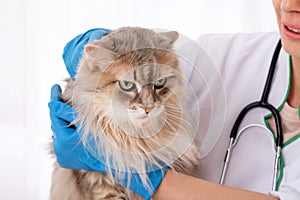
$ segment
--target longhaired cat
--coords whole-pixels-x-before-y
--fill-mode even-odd
[[[173,49],[173,45],[178,37],[178,33],[173,31],[169,32],[155,32],[151,30],[142,28],[125,27],[113,31],[104,37],[85,46],[74,82],[70,79],[66,88],[62,95],[63,100],[74,107],[78,114],[76,122],[80,124],[83,133],[82,141],[89,152],[99,159],[103,154],[107,165],[117,171],[124,172],[139,172],[146,187],[151,188],[151,186],[145,177],[145,173],[150,165],[156,170],[162,168],[162,163],[166,164],[172,169],[187,173],[198,163],[198,151],[194,142],[197,124],[191,107],[193,103],[185,78],[179,64],[179,60]],[[141,197],[120,184],[109,175],[98,172],[90,172],[82,170],[72,170],[60,168],[56,162],[52,178],[51,193],[51,200],[79,200],[122,199],[141,199]],[[95,145],[90,145],[91,139]]]

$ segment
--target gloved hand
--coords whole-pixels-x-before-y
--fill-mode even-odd
[[[47,104],[50,110],[51,128],[53,132],[53,137],[52,135],[54,152],[56,155],[57,161],[61,167],[73,169],[77,170],[84,169],[89,171],[93,171],[93,167],[95,164],[94,160],[89,158],[84,146],[81,142],[81,133],[77,129],[76,124],[71,126],[71,122],[75,120],[76,116],[76,112],[71,106],[64,103],[60,97],[61,93],[61,89],[59,85],[52,85],[51,92],[51,101]]]
[[[64,103],[60,97],[61,93],[61,89],[58,85],[54,85],[51,90],[51,100],[48,105],[50,110],[50,116],[52,124],[51,127],[53,131],[53,146],[57,161],[61,167],[78,170],[83,169],[88,171],[101,172],[105,173],[111,171],[118,181],[126,187],[128,187],[134,192],[146,199],[150,199],[153,194],[162,180],[167,169],[167,166],[162,169],[147,172],[148,181],[151,188],[146,188],[142,183],[142,181],[138,173],[130,173],[123,172],[124,176],[116,176],[120,172],[117,172],[113,169],[109,169],[103,162],[97,159],[92,155],[81,141],[82,134],[76,125],[70,125],[72,121],[76,118],[76,111],[71,106]],[[63,58],[69,73],[74,81],[78,64],[82,56],[82,52],[85,45],[93,40],[101,38],[104,35],[108,33],[108,29],[93,29],[76,37],[67,44],[64,50]]]
[[[67,44],[64,49],[63,55],[63,59],[67,69],[72,79],[74,80],[77,72],[77,68],[80,60],[82,57],[83,50],[85,45],[89,43],[99,39],[108,34],[110,31],[109,29],[99,28],[95,28],[97,29],[92,29],[84,33],[77,36],[69,42]]]
[[[156,170],[147,172],[147,175],[151,188],[146,188],[142,183],[142,181],[138,173],[131,173],[121,172],[125,174],[116,177],[117,172],[113,168],[109,168],[101,161],[95,158],[85,147],[81,140],[81,134],[76,124],[70,126],[71,122],[76,118],[76,112],[71,106],[64,103],[60,97],[61,93],[61,89],[59,85],[54,85],[51,90],[51,100],[48,105],[50,110],[50,116],[52,124],[51,126],[53,133],[53,146],[57,161],[61,167],[78,170],[83,169],[89,171],[106,173],[109,169],[117,180],[126,187],[128,187],[134,192],[146,199],[150,199],[160,183],[167,169],[167,166],[160,170]],[[127,178],[130,177],[130,180]]]

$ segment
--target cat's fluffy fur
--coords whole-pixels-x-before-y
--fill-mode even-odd
[[[182,73],[179,66],[179,61],[172,48],[178,36],[178,32],[170,32],[158,33],[147,29],[126,27],[113,31],[104,37],[85,46],[83,57],[80,62],[77,75],[74,82],[70,80],[62,96],[63,100],[72,105],[78,113],[77,121],[80,125],[83,132],[83,142],[91,153],[97,158],[99,154],[104,155],[106,164],[118,171],[139,171],[146,187],[151,187],[146,179],[145,172],[150,163],[157,169],[162,168],[161,163],[166,163],[173,169],[188,173],[190,169],[198,163],[198,151],[194,144],[195,129],[195,121],[191,107],[192,101]],[[105,199],[138,199],[141,198],[125,187],[112,180],[108,175],[102,173],[70,170],[61,168],[56,162],[53,174],[51,190],[51,200],[70,199],[74,200]],[[88,141],[91,137],[96,143],[96,147],[91,147]],[[127,90],[121,87],[122,82],[126,87],[133,86]]]

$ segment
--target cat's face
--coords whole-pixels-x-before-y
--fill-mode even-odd
[[[191,101],[187,83],[179,65],[178,57],[173,50],[173,44],[177,39],[178,33],[174,32],[156,33],[145,29],[133,28],[126,28],[115,31],[101,39],[85,46],[84,55],[81,60],[72,90],[72,104],[79,115],[77,120],[81,122],[80,126],[83,130],[83,140],[90,152],[94,152],[94,156],[105,154],[107,158],[112,158],[116,168],[122,170],[145,171],[145,163],[150,162],[160,167],[162,163],[172,163],[184,153],[193,140],[190,134],[194,133],[193,115],[190,108]],[[97,149],[93,145],[89,147],[89,136],[95,138]]]
[[[173,118],[174,123],[178,120],[174,115],[180,115],[181,109],[178,97],[183,88],[183,84],[182,75],[179,69],[177,58],[170,52],[164,52],[156,50],[153,52],[147,51],[143,52],[132,52],[121,57],[111,64],[99,78],[95,98],[95,102],[104,102],[102,95],[106,96],[105,100],[107,101],[102,109],[105,109],[104,113],[127,134],[138,137],[150,137],[157,133],[170,122],[166,118]],[[147,61],[138,61],[137,57],[142,54],[147,57]],[[103,106],[99,104],[98,106]]]
[[[160,34],[148,30],[130,28],[112,33],[98,41],[93,42],[85,47],[84,54],[76,79],[75,87],[76,103],[80,119],[86,122],[87,126],[94,127],[94,131],[99,126],[117,140],[124,134],[135,137],[142,138],[147,138],[162,132],[174,133],[180,127],[182,110],[180,96],[185,94],[185,86],[182,74],[179,65],[178,59],[172,49],[172,45],[179,35],[175,32],[168,32]],[[118,132],[119,136],[113,136]]]

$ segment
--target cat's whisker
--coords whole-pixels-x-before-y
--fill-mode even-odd
[[[176,128],[177,132],[179,130],[183,130],[183,132],[188,131],[189,131],[189,130],[191,127],[189,121],[185,120],[184,118],[180,118],[181,121],[178,124],[178,121],[176,121],[170,118],[169,117],[167,121],[166,119],[166,123],[170,126]]]

